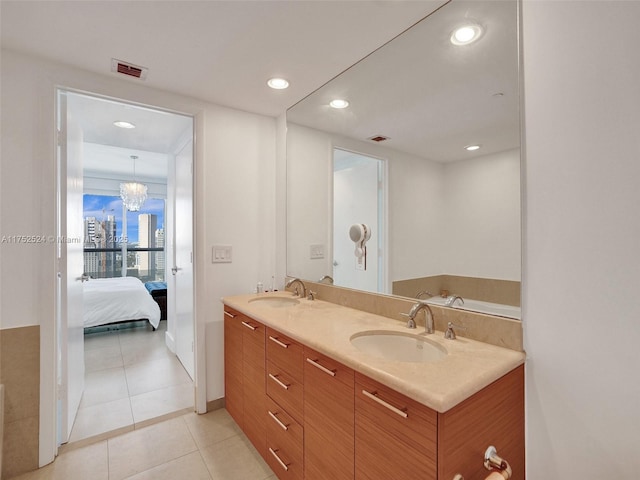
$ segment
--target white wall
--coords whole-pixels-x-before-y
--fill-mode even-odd
[[[520,148],[498,153],[446,164],[444,176],[445,215],[443,220],[445,240],[443,254],[447,257],[445,274],[520,281],[521,277],[521,241]]]
[[[276,120],[209,104],[198,100],[148,88],[136,81],[116,79],[113,74],[102,76],[3,50],[1,58],[1,146],[0,235],[55,235],[55,195],[54,111],[56,85],[92,92],[126,100],[196,115],[196,164],[194,173],[197,193],[195,205],[196,223],[195,253],[197,286],[196,313],[202,325],[198,354],[206,357],[206,394],[209,401],[223,396],[223,337],[221,296],[249,292],[256,280],[269,278],[276,270],[274,257],[276,233],[275,210]],[[0,307],[3,328],[39,324],[41,328],[41,395],[53,391],[54,305],[55,267],[55,245],[23,245],[2,244]],[[211,246],[218,243],[233,245],[233,263],[212,265]],[[56,411],[45,402],[41,402],[41,423]],[[41,452],[41,460],[47,456]]]
[[[331,204],[333,171],[332,166],[333,146],[386,160],[388,169],[388,227],[389,275],[391,279],[404,279],[442,273],[442,244],[440,232],[441,218],[444,214],[443,177],[443,168],[441,164],[374,144],[358,141],[289,123],[287,133],[287,273],[303,278],[317,279],[332,271],[331,258],[327,255],[324,262],[309,259],[309,244],[316,243],[332,244],[329,226],[332,222]]]
[[[527,356],[526,389],[528,479],[633,479],[640,473],[640,301],[640,187],[640,63],[638,59],[640,2],[541,2],[525,0],[523,10],[523,30],[526,139],[526,150],[523,312]]]

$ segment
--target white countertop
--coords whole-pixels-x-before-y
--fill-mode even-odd
[[[276,307],[249,301],[259,297],[272,296],[291,297],[289,291],[224,297],[222,303],[262,323],[398,391],[439,412],[445,412],[518,366],[525,362],[524,353],[464,338],[459,331],[457,340],[445,340],[444,332],[438,331],[425,337],[444,347],[448,353],[447,357],[432,363],[415,363],[390,361],[361,352],[350,341],[352,335],[365,331],[376,330],[416,334],[422,334],[425,328],[407,329],[406,324],[392,319],[319,300],[300,299],[297,305]]]

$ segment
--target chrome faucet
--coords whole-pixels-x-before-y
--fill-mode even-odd
[[[407,328],[416,328],[415,317],[421,310],[425,310],[425,314],[426,318],[425,323],[425,334],[432,334],[434,331],[434,324],[433,313],[430,308],[428,304],[421,302],[416,302],[411,309],[408,314],[409,319],[407,323]]]
[[[434,296],[432,293],[426,290],[422,290],[417,294],[415,298],[419,300],[421,296],[426,295],[426,298],[430,298]]]
[[[319,283],[326,283],[331,285],[335,282],[334,281],[332,277],[328,275],[324,275],[318,282]]]
[[[458,300],[460,301],[460,305],[464,305],[464,301],[462,297],[456,295],[452,295],[447,298],[447,299],[445,303],[445,306],[451,307],[455,306],[455,302]]]
[[[289,288],[295,284],[296,282],[300,285],[302,289],[301,293],[299,292],[298,287],[294,287],[294,296],[298,296],[303,298],[306,297],[306,288],[304,284],[300,279],[296,277],[297,278],[293,278],[287,282],[285,288]]]

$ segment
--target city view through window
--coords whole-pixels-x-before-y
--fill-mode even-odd
[[[123,207],[122,200],[117,196],[92,195],[86,194],[83,196],[84,238],[84,272],[94,278],[107,278],[125,276],[133,276],[145,281],[165,281],[165,231],[164,227],[165,209],[165,201],[161,199],[148,198],[139,212],[128,212]],[[127,260],[123,269],[123,259]]]

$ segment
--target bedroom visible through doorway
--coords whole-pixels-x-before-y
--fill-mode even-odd
[[[80,245],[64,243],[59,248],[58,329],[58,444],[82,440],[111,432],[121,432],[166,416],[194,409],[194,289],[192,252],[193,178],[193,117],[66,90],[58,90],[59,167],[58,182],[59,199],[58,232],[62,238],[80,238]],[[135,183],[144,190],[139,207],[121,192],[125,183]],[[185,229],[183,219],[176,220],[176,211],[190,219]]]

